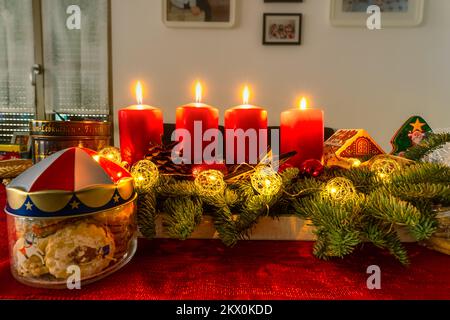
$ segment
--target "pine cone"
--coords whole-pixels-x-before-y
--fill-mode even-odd
[[[180,165],[174,164],[171,157],[173,148],[176,144],[175,143],[167,146],[155,145],[150,146],[145,159],[152,161],[158,168],[161,173],[166,174],[173,174],[188,175],[192,173],[192,169],[191,165],[182,164]]]

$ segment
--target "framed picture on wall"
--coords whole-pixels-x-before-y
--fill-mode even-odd
[[[188,28],[230,28],[234,26],[236,18],[236,0],[163,0],[163,20],[167,27]]]
[[[380,7],[381,15],[381,24],[382,28],[387,27],[412,27],[420,25],[423,19],[424,4],[424,0],[331,0],[330,16],[331,22],[333,26],[355,26],[366,27],[366,22],[370,15],[367,12],[368,7],[372,5],[376,5]]]
[[[263,45],[301,45],[302,18],[302,14],[280,13],[265,13],[263,21]]]

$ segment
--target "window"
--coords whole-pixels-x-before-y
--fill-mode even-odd
[[[27,131],[28,127],[28,121],[34,117],[35,113],[35,92],[34,88],[30,83],[29,76],[31,68],[34,62],[34,39],[32,13],[32,0],[15,1],[13,0],[0,0],[0,143],[4,144],[10,143],[13,133],[17,131]]]
[[[0,143],[9,143],[13,133],[17,131],[27,131],[29,119],[66,120],[111,120],[109,82],[109,0],[0,0]],[[31,80],[32,68],[35,64],[41,65],[43,72],[35,83]],[[79,25],[70,25],[68,21],[76,21],[80,21]]]

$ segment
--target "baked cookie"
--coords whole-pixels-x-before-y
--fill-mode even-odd
[[[45,250],[48,240],[46,239],[39,239],[35,237],[32,233],[28,233],[22,237],[17,240],[13,249],[14,255],[14,260],[17,273],[21,276],[28,277],[38,277],[49,273],[48,269],[45,265],[44,256],[45,258]]]
[[[117,259],[121,259],[128,249],[130,241],[136,233],[137,227],[136,223],[135,204],[128,204],[128,205],[101,213],[94,216],[93,219],[107,226],[113,236],[116,248],[114,258]]]
[[[18,238],[22,237],[26,234],[31,233],[40,238],[44,238],[54,233],[58,230],[69,224],[72,224],[77,221],[77,218],[71,219],[49,219],[41,220],[29,218],[15,218],[15,222],[16,234]]]
[[[108,267],[114,256],[115,249],[114,238],[108,229],[89,222],[82,222],[77,224],[65,227],[49,237],[48,243],[46,248],[45,263],[48,268],[50,273],[57,278],[64,279],[68,278],[67,268],[72,265],[80,266],[81,277],[86,278],[96,274]]]

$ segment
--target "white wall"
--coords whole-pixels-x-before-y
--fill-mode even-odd
[[[145,102],[163,107],[165,122],[174,122],[176,106],[193,100],[191,87],[194,80],[200,77],[208,86],[206,102],[218,107],[222,112],[229,107],[240,103],[239,88],[246,81],[252,84],[255,103],[268,108],[270,125],[279,124],[279,112],[294,104],[297,95],[304,93],[313,97],[315,106],[323,108],[326,113],[326,125],[335,128],[365,128],[387,151],[391,150],[389,140],[402,123],[412,114],[422,114],[434,128],[450,128],[450,0],[426,0],[425,22],[422,27],[369,31],[363,28],[336,28],[329,25],[329,0],[307,0],[300,4],[266,4],[261,0],[238,0],[238,25],[232,29],[169,29],[162,23],[161,0],[112,0],[114,105],[117,110],[134,102],[131,84],[139,78],[150,88]],[[262,45],[262,12],[300,12],[304,14],[303,33],[303,45],[298,47],[274,47]]]

